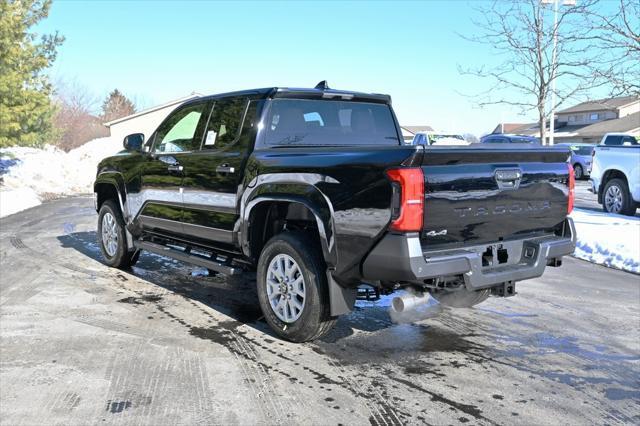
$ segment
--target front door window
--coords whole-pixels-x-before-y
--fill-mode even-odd
[[[204,124],[203,115],[207,103],[202,103],[183,108],[172,115],[161,125],[156,134],[154,152],[159,153],[178,153],[195,151],[199,149],[201,141],[201,128]]]

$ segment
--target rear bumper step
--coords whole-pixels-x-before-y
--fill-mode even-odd
[[[242,269],[222,264],[211,259],[208,259],[202,256],[191,254],[166,246],[146,241],[135,241],[134,245],[136,249],[140,249],[154,253],[159,255],[168,257],[199,266],[227,275],[238,275],[242,273]]]
[[[514,282],[542,276],[548,262],[573,253],[575,246],[575,229],[572,219],[567,217],[564,236],[547,236],[488,244],[453,250],[423,252],[418,234],[395,235],[390,233],[378,243],[363,263],[363,277],[370,280],[401,281],[422,284],[428,279],[458,275],[463,275],[466,287],[470,290],[492,287],[497,284],[512,281]],[[507,250],[509,261],[495,265],[483,265],[483,255],[490,246]]]

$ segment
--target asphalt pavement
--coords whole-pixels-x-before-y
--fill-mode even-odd
[[[342,317],[330,335],[314,343],[294,344],[277,339],[260,316],[252,277],[230,280],[219,277],[192,276],[193,267],[147,253],[131,271],[112,270],[101,263],[95,234],[96,218],[90,197],[60,199],[0,220],[0,423],[8,425],[58,424],[63,425],[107,424],[163,425],[184,424],[369,424],[386,425],[409,424],[640,424],[640,277],[567,257],[561,268],[548,268],[543,277],[517,284],[518,295],[507,299],[492,298],[473,309],[445,309],[438,315],[415,324],[393,325],[386,307],[363,303],[350,315]]]
[[[575,207],[591,210],[603,211],[601,205],[597,203],[597,196],[588,190],[592,187],[591,186],[588,180],[582,180],[576,181],[575,193]]]
[[[597,196],[590,191],[591,185],[587,179],[582,179],[577,181],[576,180],[575,195],[575,207],[587,210],[590,210],[599,212],[603,212],[602,205],[598,204],[597,200]],[[636,217],[640,217],[640,208],[636,212]]]

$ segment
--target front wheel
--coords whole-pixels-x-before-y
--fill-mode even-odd
[[[621,179],[616,178],[608,181],[605,186],[603,193],[603,208],[606,212],[631,216],[635,214],[636,207],[629,193],[626,182]]]
[[[574,175],[576,180],[579,180],[583,178],[584,177],[584,173],[583,168],[580,164],[575,164],[574,167]]]
[[[335,324],[337,317],[330,316],[329,295],[325,264],[316,241],[303,233],[284,232],[271,238],[264,247],[259,259],[257,269],[257,290],[261,309],[268,324],[282,338],[295,342],[303,342],[316,339],[327,333]]]
[[[134,265],[137,261],[140,253],[132,248],[128,247],[124,222],[120,210],[113,200],[106,200],[100,209],[98,220],[98,242],[106,264],[113,267],[124,269]]]

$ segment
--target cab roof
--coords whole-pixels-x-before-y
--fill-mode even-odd
[[[246,90],[203,96],[197,100],[210,99],[215,99],[235,97],[248,97],[254,99],[295,98],[293,99],[320,99],[354,101],[360,101],[391,104],[391,97],[385,94],[369,93],[331,89],[316,86],[315,88],[302,88],[274,87]]]

